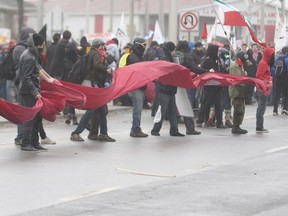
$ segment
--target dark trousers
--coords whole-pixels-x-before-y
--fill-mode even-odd
[[[30,144],[33,146],[37,146],[39,143],[39,138],[38,134],[42,118],[39,113],[33,118],[33,119],[27,122],[22,125],[23,138],[22,142],[22,146],[26,146]],[[27,107],[33,107],[35,104],[37,100],[33,95],[21,95],[22,99],[21,101],[21,105]]]
[[[157,123],[155,123],[153,128],[152,131],[153,132],[160,132],[163,122],[165,118],[165,115],[168,110],[169,114],[170,130],[170,134],[172,134],[178,132],[177,110],[176,106],[175,95],[171,95],[160,93],[159,94],[159,105],[161,105],[161,121]]]
[[[100,134],[107,135],[108,135],[107,120],[108,108],[106,104],[101,107],[100,107],[94,111],[93,115],[89,122],[90,124],[90,134],[95,134],[96,136],[99,132],[99,127],[100,129]]]
[[[203,123],[205,119],[208,119],[210,108],[211,105],[214,105],[215,109],[215,114],[217,127],[218,126],[223,124],[222,117],[223,117],[222,98],[222,87],[216,86],[204,86],[203,91],[203,100],[200,107],[199,116],[197,122],[198,123]]]
[[[233,125],[236,126],[240,126],[242,123],[244,118],[245,110],[245,98],[234,97],[236,98],[232,98],[232,104],[234,109],[233,114]]]
[[[282,101],[283,109],[288,110],[288,78],[283,79],[285,80],[278,80],[276,79],[274,83],[275,96],[274,99],[274,107],[273,112],[278,112],[279,101],[282,95]]]

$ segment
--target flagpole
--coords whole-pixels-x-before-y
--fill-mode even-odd
[[[223,24],[222,23],[218,14],[212,1],[213,0],[210,0],[211,5],[216,15],[216,16],[220,23],[225,35],[229,42],[230,48],[230,52],[232,47],[233,53],[235,55],[236,55],[235,50],[234,52],[233,47],[229,38],[227,35],[227,32],[226,32]]]

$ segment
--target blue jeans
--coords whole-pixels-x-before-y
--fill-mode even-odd
[[[257,92],[257,94],[258,98],[257,96],[258,105],[256,115],[256,128],[264,128],[264,115],[266,110],[267,102],[267,96],[264,95],[259,92]]]
[[[133,116],[132,126],[131,130],[134,131],[140,131],[141,129],[140,124],[141,126],[141,117],[143,106],[143,105],[145,98],[145,94],[143,90],[138,89],[129,93],[129,95],[132,101],[133,105],[133,111],[132,118]]]
[[[175,95],[169,95],[161,93],[159,93],[159,105],[161,105],[161,121],[157,123],[155,123],[153,128],[151,132],[160,132],[165,117],[167,110],[169,114],[170,130],[170,134],[172,134],[178,132],[177,109],[176,111],[176,108]]]
[[[81,118],[79,123],[77,127],[72,133],[71,135],[76,134],[81,134],[85,129],[89,121],[92,117],[94,112],[94,110],[86,110],[86,111],[82,117]]]
[[[6,100],[9,102],[13,102],[13,98],[12,91],[14,91],[14,82],[11,80],[6,80]]]

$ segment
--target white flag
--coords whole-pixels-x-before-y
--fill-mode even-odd
[[[286,47],[286,18],[285,16],[284,22],[282,22],[279,14],[278,8],[276,8],[276,17],[275,32],[274,36],[275,50],[276,52],[281,50],[285,45]]]
[[[115,32],[115,36],[119,41],[119,43],[120,47],[124,47],[129,41],[129,36],[128,38],[127,30],[125,22],[124,12],[122,12],[121,19],[119,27],[118,26]]]
[[[165,41],[163,36],[159,25],[158,20],[156,20],[155,28],[154,32],[153,41],[157,41],[159,45],[160,44],[163,44]]]

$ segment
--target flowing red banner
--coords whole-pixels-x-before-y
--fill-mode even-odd
[[[110,87],[102,88],[98,88],[88,87],[62,81],[57,81],[53,83],[41,82],[41,100],[38,101],[33,108],[29,108],[13,104],[0,100],[0,115],[12,122],[16,124],[22,123],[31,120],[40,110],[42,117],[50,121],[55,121],[57,113],[62,111],[66,105],[80,109],[95,109],[103,105],[112,100],[141,87],[155,80],[165,84],[186,88],[196,88],[208,84],[227,86],[243,83],[252,85],[255,84],[258,91],[266,95],[269,95],[272,85],[255,78],[237,76],[220,73],[207,73],[200,75],[191,72],[186,68],[177,64],[164,61],[153,61],[149,62],[143,62],[134,64],[114,70],[112,83]]]

